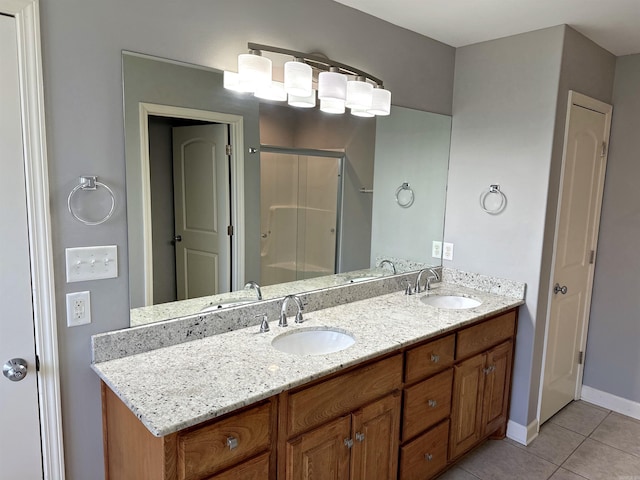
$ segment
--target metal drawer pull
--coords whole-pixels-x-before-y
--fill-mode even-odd
[[[360,442],[363,442],[365,438],[365,434],[360,432],[357,432],[355,435],[356,440]]]
[[[432,399],[431,398],[428,402],[429,407],[434,408],[438,405],[436,400]]]
[[[495,365],[491,365],[484,369],[483,368],[483,372],[487,375],[495,371],[496,367]]]
[[[353,439],[347,438],[348,439],[344,439],[344,443],[346,447],[350,449],[352,448],[354,443]]]
[[[433,458],[432,454],[428,453],[424,455],[425,459],[425,460],[429,461],[429,462],[433,460]]]
[[[434,363],[438,363],[440,358],[439,355],[432,353],[431,356],[431,361]]]
[[[236,448],[237,448],[239,443],[237,438],[231,436],[227,438],[227,445],[231,451]]]

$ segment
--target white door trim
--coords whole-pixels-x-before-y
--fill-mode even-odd
[[[229,124],[232,148],[231,160],[231,222],[235,227],[232,239],[232,264],[236,274],[232,274],[232,290],[242,289],[244,285],[245,259],[245,239],[244,228],[237,227],[244,224],[244,154],[243,131],[243,116],[237,115],[165,105],[140,102],[139,107],[140,151],[141,162],[142,196],[142,225],[143,239],[144,289],[145,306],[153,305],[153,267],[151,227],[152,223],[151,206],[151,193],[149,159],[149,116],[159,116],[190,119]]]
[[[610,130],[613,106],[571,90],[569,91],[565,124],[565,130],[561,172],[559,185],[563,185],[565,170],[565,161],[569,129],[568,128],[572,105],[577,105],[601,113],[605,115],[606,130],[605,173],[609,150]],[[537,417],[538,425],[541,417],[542,398],[544,383],[544,376],[548,342],[549,328],[549,322],[553,293],[550,288],[548,295],[544,341],[538,398]],[[589,322],[591,299],[594,276],[594,267],[589,273],[587,299],[585,313],[585,320],[580,339],[580,349],[586,356],[586,348]],[[552,266],[549,281],[549,285],[553,284],[555,271],[553,267],[556,261],[556,257],[562,195],[562,190],[559,195],[557,204],[552,261]],[[581,398],[582,385],[584,370],[584,361],[579,367],[574,397],[575,401]],[[597,202],[598,208],[594,229],[599,232],[602,201],[602,191],[600,191],[600,197]],[[597,254],[597,234],[594,247]]]
[[[0,12],[15,17],[17,30],[18,60],[21,107],[28,216],[33,305],[36,352],[40,361],[40,370],[38,374],[38,386],[44,479],[65,479],[62,428],[57,330],[54,284],[52,241],[49,202],[48,167],[47,163],[39,11],[39,0],[0,0]]]

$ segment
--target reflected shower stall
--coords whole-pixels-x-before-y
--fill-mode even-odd
[[[329,151],[262,146],[260,155],[261,219],[261,286],[312,278],[336,273],[336,262],[339,249],[339,236],[342,168],[344,153]]]

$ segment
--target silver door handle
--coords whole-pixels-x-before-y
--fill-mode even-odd
[[[19,358],[13,358],[5,363],[3,366],[3,375],[10,380],[15,382],[23,380],[26,377],[28,364],[25,359]]]
[[[559,285],[559,283],[555,283],[553,291],[554,291],[554,294],[563,293],[561,294],[566,294],[568,290],[566,285],[562,286]]]
[[[181,235],[177,235],[175,236],[174,237],[174,242],[181,242],[182,240],[182,239]]]

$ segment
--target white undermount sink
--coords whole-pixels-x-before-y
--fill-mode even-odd
[[[343,350],[351,346],[355,343],[355,339],[352,335],[345,331],[338,329],[326,327],[312,327],[308,328],[301,328],[279,335],[272,340],[272,346],[278,350],[286,353],[302,355],[321,355],[333,353]]]
[[[474,298],[460,295],[430,295],[421,297],[421,301],[426,304],[437,308],[448,309],[467,309],[479,306],[482,302]]]

